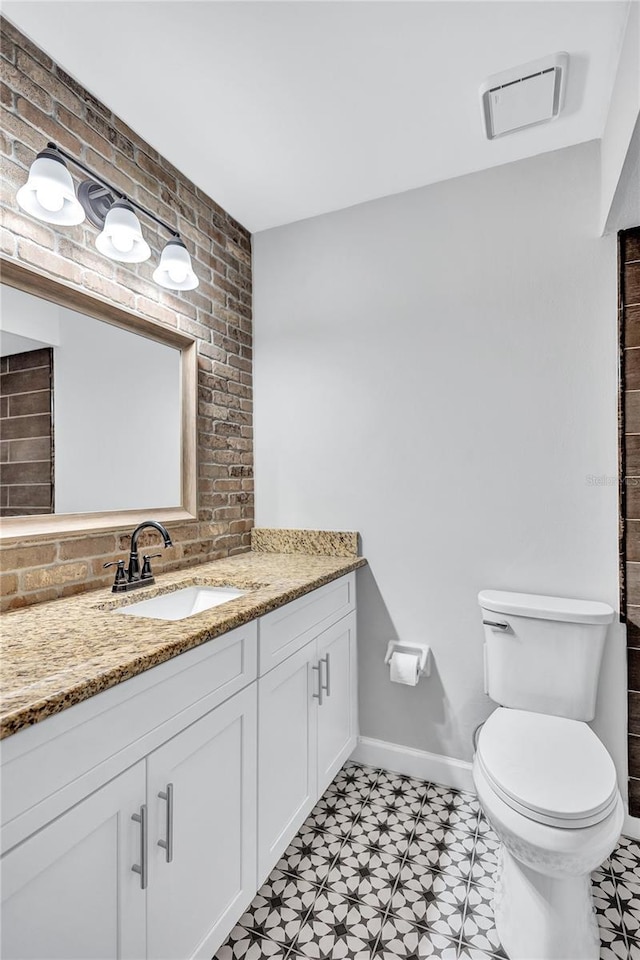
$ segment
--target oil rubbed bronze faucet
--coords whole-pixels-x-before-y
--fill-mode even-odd
[[[138,552],[138,537],[145,528],[152,528],[157,530],[163,538],[165,548],[172,546],[172,540],[166,528],[159,522],[151,520],[142,522],[136,527],[131,536],[131,546],[128,567],[125,572],[125,560],[112,561],[104,564],[104,569],[116,565],[116,572],[112,592],[125,592],[155,583],[150,561],[162,554],[144,555],[142,569],[140,567]]]

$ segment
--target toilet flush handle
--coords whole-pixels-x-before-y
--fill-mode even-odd
[[[507,631],[509,628],[509,624],[504,622],[500,622],[488,620],[483,619],[482,623],[484,624],[503,631]]]

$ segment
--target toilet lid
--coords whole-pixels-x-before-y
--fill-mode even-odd
[[[615,805],[617,798],[617,784],[614,764],[606,749],[585,722],[513,709],[498,708],[481,728],[477,745],[478,761],[491,784],[505,802],[531,819],[541,822],[566,827],[581,827],[602,821]]]

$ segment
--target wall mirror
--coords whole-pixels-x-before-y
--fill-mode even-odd
[[[2,261],[0,342],[0,534],[4,539],[43,534],[59,534],[122,527],[149,517],[166,521],[192,519],[196,514],[196,343],[191,337],[33,272],[11,261]]]

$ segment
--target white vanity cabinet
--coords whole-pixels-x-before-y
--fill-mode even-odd
[[[256,888],[257,626],[254,622],[183,654],[2,742],[3,829],[2,886],[2,960],[169,960],[209,960],[253,898]]]
[[[121,683],[4,740],[1,748],[2,886],[1,958],[7,960],[210,960],[224,941],[323,790],[353,750],[357,735],[356,688],[355,574],[347,574],[262,617]]]
[[[278,860],[316,802],[355,747],[357,740],[357,701],[355,577],[351,574],[301,599],[262,619],[260,623],[258,701],[259,732],[258,795],[258,884],[262,883]],[[274,659],[281,661],[272,667]]]
[[[356,616],[354,611],[319,635],[317,642],[317,651],[323,700],[318,705],[317,766],[318,796],[323,793],[355,748],[358,730],[357,721],[357,662],[356,639]]]
[[[311,642],[259,680],[259,726],[260,736],[258,778],[258,883],[263,882],[313,806],[317,795],[316,745],[318,717],[313,694],[318,682],[316,677],[317,653],[315,642]]]
[[[145,803],[145,763],[141,761],[6,854],[1,863],[2,887],[2,923],[0,956],[5,960],[16,958],[34,960],[95,960],[109,958],[137,960],[145,956],[146,918],[145,893],[140,887],[140,876],[130,869],[134,862],[140,864],[141,824],[130,819]]]
[[[256,891],[256,706],[255,683],[152,753],[147,761],[149,825],[149,881],[147,905],[148,944],[146,956],[152,960],[174,960],[178,958],[211,958]]]
[[[8,853],[2,860],[2,960],[37,958],[41,960],[91,960],[97,958],[168,960],[195,958],[209,960],[255,892],[256,750],[256,691],[253,683],[50,824]]]

